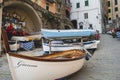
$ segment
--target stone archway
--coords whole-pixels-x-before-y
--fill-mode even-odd
[[[22,1],[15,1],[7,0],[4,2],[4,6],[3,11],[6,11],[10,13],[10,17],[11,16],[15,13],[17,16],[18,14],[18,16],[21,20],[25,22],[25,26],[23,28],[28,32],[33,32],[40,31],[40,30],[42,26],[42,22],[36,10],[30,5],[29,4]]]
[[[77,20],[73,20],[71,21],[74,27],[74,29],[77,29]]]

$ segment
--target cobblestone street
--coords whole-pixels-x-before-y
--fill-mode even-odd
[[[120,40],[116,39],[117,38],[112,38],[112,36],[108,35],[102,35],[101,38],[101,42],[99,46],[99,48],[95,53],[91,60],[86,62],[83,68],[78,72],[70,77],[69,80],[120,80],[120,65],[119,67],[120,63]]]
[[[82,69],[76,73],[68,77],[67,76],[67,80],[120,80],[120,65],[119,67],[120,63],[120,40],[116,39],[117,38],[112,38],[112,36],[104,34],[102,34],[101,37],[101,43],[99,45],[98,50],[95,51],[97,52],[95,52],[93,57],[88,61],[86,61]],[[0,80],[12,80],[9,70],[7,61],[6,56],[2,56],[4,57],[0,57]]]

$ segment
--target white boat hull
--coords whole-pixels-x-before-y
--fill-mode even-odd
[[[35,61],[31,60],[23,59],[17,57],[11,56],[10,57],[8,53],[7,55],[8,59],[10,68],[11,70],[12,75],[13,79],[14,80],[52,80],[64,77],[76,72],[77,71],[81,69],[85,61],[85,58],[80,59],[71,61],[59,62],[43,61]]]
[[[74,49],[82,49],[82,48],[79,43],[79,45],[72,45],[72,43],[70,44],[59,44],[53,45],[55,44],[51,45],[51,51],[64,51]],[[83,46],[84,48],[89,49],[97,49],[98,45],[100,42],[101,41],[95,41],[94,43],[86,44]],[[43,51],[45,52],[49,52],[50,50],[50,46],[46,43],[41,44],[43,45]]]
[[[21,46],[17,43],[13,44],[10,44],[10,50],[13,51],[17,51],[20,47]]]
[[[3,40],[4,40],[6,50],[7,54],[7,57],[10,69],[13,79],[14,80],[52,80],[64,77],[76,72],[77,71],[81,69],[84,64],[86,55],[86,53],[81,50],[72,50],[61,52],[51,54],[44,56],[46,55],[40,56],[28,56],[23,54],[25,53],[21,54],[10,52],[10,49],[7,36],[5,30],[2,29]]]
[[[100,40],[95,40],[94,43],[84,45],[84,48],[89,49],[97,49],[98,47],[99,42],[100,44]]]

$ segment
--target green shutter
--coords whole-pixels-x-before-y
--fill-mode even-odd
[[[85,6],[88,6],[89,5],[89,1],[87,0],[85,0]]]
[[[108,7],[110,7],[110,1],[108,1]]]
[[[80,3],[77,3],[76,6],[76,8],[80,8]]]

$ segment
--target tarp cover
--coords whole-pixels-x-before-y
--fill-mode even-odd
[[[49,39],[60,38],[70,38],[74,37],[72,38],[82,37],[86,37],[92,35],[93,35],[97,32],[94,30],[80,30],[76,29],[64,30],[59,30],[45,29],[41,29],[42,35],[42,37]]]

